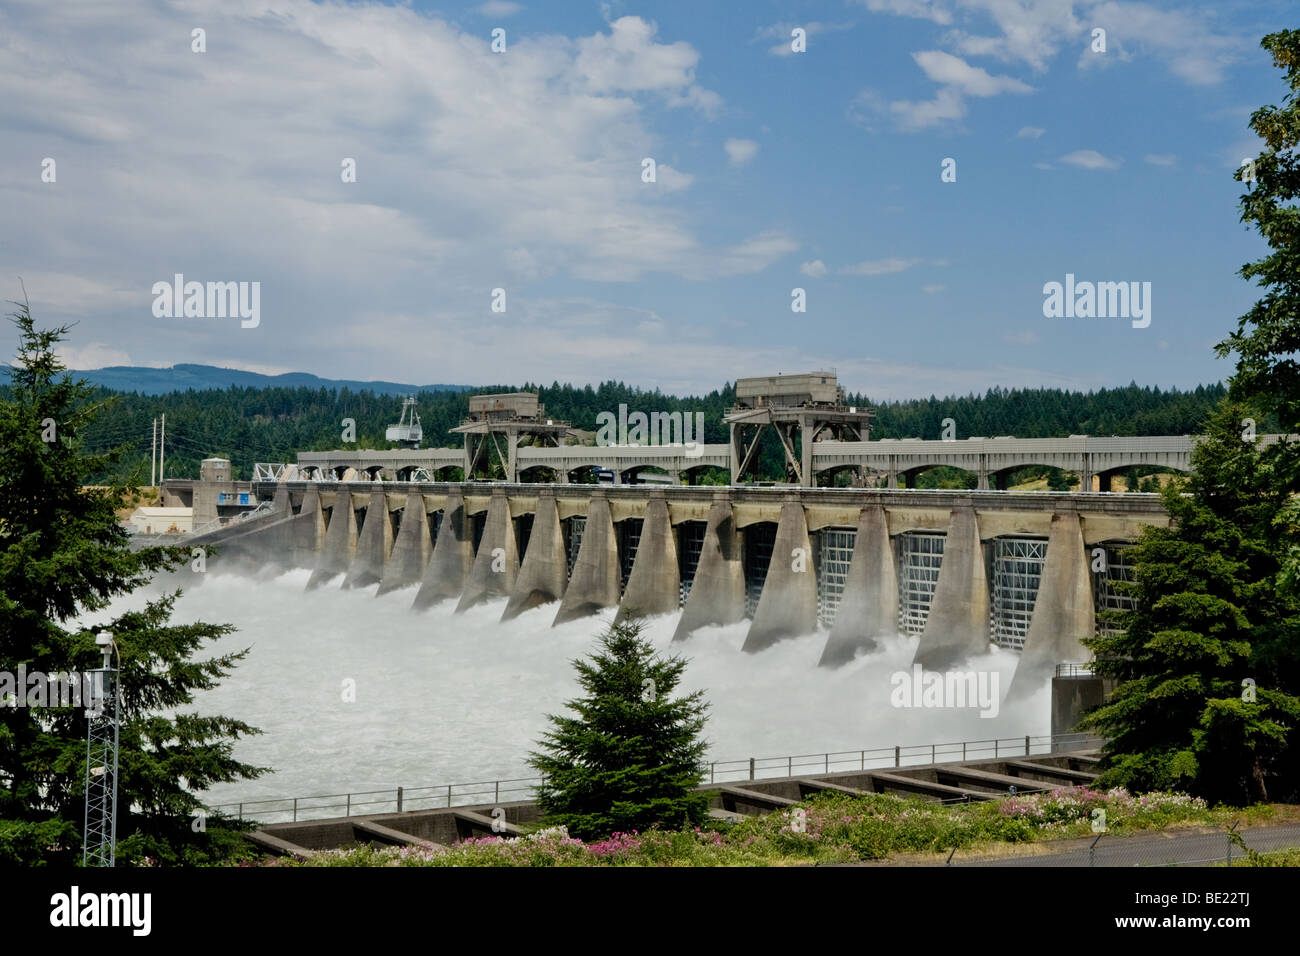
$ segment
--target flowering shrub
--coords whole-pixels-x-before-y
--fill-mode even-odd
[[[571,836],[564,826],[543,829],[521,837],[484,836],[470,838],[443,849],[420,846],[383,848],[364,847],[319,853],[302,866],[744,866],[844,862],[881,858],[899,852],[939,852],[997,842],[1020,842],[1083,835],[1090,832],[1093,810],[1105,809],[1108,830],[1150,828],[1177,822],[1212,822],[1216,819],[1203,800],[1178,793],[1153,793],[1135,797],[1122,788],[1105,791],[1079,787],[951,806],[890,794],[822,793],[787,811],[748,818],[720,830],[700,828],[619,832],[589,843]]]
[[[1067,824],[1078,821],[1091,821],[1094,809],[1105,810],[1107,828],[1123,827],[1136,822],[1149,824],[1161,820],[1171,820],[1195,816],[1208,808],[1204,800],[1183,793],[1155,792],[1136,797],[1121,787],[1102,792],[1085,787],[1061,788],[1049,792],[1013,797],[998,802],[999,811],[1006,816],[1024,819],[1039,825]]]

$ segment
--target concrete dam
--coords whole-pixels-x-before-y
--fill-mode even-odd
[[[1113,584],[1129,574],[1123,551],[1146,526],[1169,524],[1157,495],[1127,494],[772,487],[262,480],[253,482],[254,497],[268,503],[265,514],[192,538],[193,544],[213,547],[212,568],[251,570],[268,565],[312,570],[308,590],[341,578],[344,589],[378,585],[377,593],[415,587],[414,610],[455,599],[458,613],[487,601],[504,601],[503,620],[544,605],[554,606],[554,624],[616,608],[617,619],[682,612],[673,640],[683,641],[701,627],[750,621],[743,649],[758,652],[787,637],[828,632],[820,664],[835,667],[874,647],[878,638],[899,633],[919,637],[915,661],[931,670],[952,666],[996,644],[1022,653],[1017,680],[1046,681],[1058,664],[1090,660],[1080,640],[1097,632],[1097,610],[1125,606]]]

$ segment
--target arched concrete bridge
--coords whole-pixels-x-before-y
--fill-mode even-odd
[[[1058,663],[1090,658],[1080,641],[1097,631],[1096,610],[1114,596],[1111,581],[1125,577],[1121,549],[1147,526],[1169,523],[1158,496],[1030,492],[624,486],[416,482],[397,488],[391,483],[258,481],[254,492],[274,502],[271,515],[193,539],[219,548],[210,565],[271,564],[312,568],[309,589],[342,576],[344,588],[378,585],[378,594],[413,586],[416,610],[454,598],[459,612],[494,598],[504,601],[503,620],[542,605],[554,605],[554,624],[617,607],[619,617],[682,612],[675,637],[683,640],[700,627],[750,621],[744,649],[755,652],[787,637],[829,631],[822,664],[841,664],[899,631],[918,636],[917,662],[938,669],[987,650],[991,642],[1023,651],[1020,672],[1043,677]]]
[[[1031,465],[1048,465],[1079,474],[1082,490],[1092,491],[1092,478],[1098,477],[1101,491],[1109,490],[1111,475],[1134,466],[1157,466],[1187,473],[1191,467],[1191,452],[1197,439],[1192,436],[1160,436],[1100,438],[1077,436],[1068,438],[1023,439],[1019,438],[975,438],[947,441],[901,439],[860,442],[817,442],[813,448],[814,472],[825,476],[844,469],[887,474],[889,487],[898,487],[900,476],[910,482],[914,476],[927,469],[943,465],[961,468],[978,476],[978,490],[994,487],[999,476],[1011,470]]]
[[[1109,490],[1112,475],[1133,466],[1153,466],[1188,472],[1196,436],[1072,437],[1067,439],[972,438],[961,441],[881,440],[859,442],[817,441],[812,448],[811,482],[824,485],[839,471],[884,475],[887,487],[899,488],[900,478],[909,483],[921,472],[944,464],[976,474],[978,490],[993,488],[1007,471],[1030,465],[1049,465],[1080,475],[1080,490],[1092,491],[1095,477],[1100,491]],[[733,447],[726,444],[693,445],[519,447],[511,460],[509,481],[574,480],[595,466],[614,470],[616,484],[631,483],[640,471],[654,469],[685,477],[688,484],[705,467],[736,471]],[[426,481],[446,477],[449,469],[467,466],[466,452],[461,449],[438,448],[418,450],[338,450],[298,454],[298,475],[317,479],[405,481],[414,476]],[[1275,442],[1278,436],[1259,436],[1262,444]]]
[[[690,477],[709,467],[730,468],[729,446],[708,444],[655,446],[603,446],[517,447],[513,459],[514,481],[547,481],[550,474],[558,476],[562,482],[579,478],[594,468],[609,468],[614,471],[616,484],[630,483],[641,470],[654,469]],[[451,468],[467,468],[468,456],[461,448],[433,448],[416,450],[339,450],[298,453],[297,475],[313,480],[362,480],[407,481],[420,468],[428,480],[436,480]]]

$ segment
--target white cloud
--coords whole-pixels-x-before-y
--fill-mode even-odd
[[[922,287],[922,291],[927,294],[935,294],[946,290],[946,285],[938,283],[934,283],[932,284],[928,284]]]
[[[507,17],[512,16],[523,9],[522,5],[506,0],[488,0],[475,8],[476,12],[486,17]]]
[[[585,80],[588,90],[594,93],[653,92],[665,95],[670,106],[693,106],[707,113],[721,106],[721,98],[715,93],[698,88],[693,81],[699,54],[688,42],[682,41],[666,44],[656,42],[657,26],[636,16],[624,16],[610,23],[608,33],[599,33],[576,40],[577,55],[573,62],[574,71]]]
[[[842,267],[838,272],[843,275],[870,276],[899,273],[919,264],[922,260],[914,258],[906,258],[893,257],[880,260],[866,261],[857,264]]]
[[[550,277],[625,282],[656,274],[698,279],[758,272],[799,248],[792,238],[758,223],[733,235],[701,235],[695,209],[679,204],[693,177],[661,164],[657,189],[640,182],[640,159],[661,147],[666,108],[717,109],[722,100],[694,79],[701,54],[636,17],[623,17],[581,38],[512,32],[508,56],[491,55],[485,35],[401,4],[323,4],[301,0],[232,0],[203,8],[210,52],[191,53],[192,9],[103,0],[63,11],[40,3],[0,4],[0,35],[25,38],[0,59],[0,95],[8,155],[55,156],[59,163],[59,185],[13,188],[4,195],[5,216],[26,224],[22,243],[0,245],[0,276],[24,276],[37,317],[52,322],[81,318],[69,346],[84,350],[97,342],[128,349],[135,364],[201,361],[267,365],[292,355],[292,365],[325,374],[426,380],[427,352],[393,344],[440,340],[456,315],[482,320],[494,287],[506,287],[510,318],[524,310],[531,279]],[[216,321],[159,320],[151,315],[151,285],[178,272],[195,281],[261,281],[261,324],[254,330]],[[376,302],[410,323],[380,337],[365,331]],[[498,381],[512,376],[486,360],[480,366],[457,364],[457,380]],[[357,182],[340,181],[343,158],[356,159]],[[13,278],[0,298],[21,297]]]
[[[1069,0],[962,0],[961,5],[967,24],[978,22],[981,29],[986,25],[995,28],[993,33],[971,33],[964,27],[952,29],[944,39],[964,55],[992,57],[1007,62],[1021,62],[1040,72],[1046,70],[1048,61],[1055,56],[1066,39],[1081,36],[1089,24],[1075,16],[1075,4]]]
[[[876,90],[869,87],[860,91],[850,102],[846,109],[846,117],[852,122],[872,132],[876,131],[876,120],[888,114],[889,110],[888,101]]]
[[[1176,5],[1164,10],[1151,3],[1134,0],[910,0],[856,0],[872,12],[924,19],[952,27],[943,36],[944,44],[963,56],[989,57],[1010,63],[1022,63],[1041,73],[1064,47],[1077,45],[1082,51],[1077,65],[1081,69],[1104,67],[1133,58],[1131,50],[1138,50],[1163,63],[1172,74],[1193,86],[1222,83],[1226,68],[1250,50],[1255,40],[1216,29],[1211,11],[1198,9],[1193,5]],[[1091,30],[1098,25],[1107,30],[1107,53],[1094,55],[1091,50]]]
[[[1012,77],[991,75],[983,69],[972,65],[959,57],[942,51],[932,50],[912,53],[913,59],[932,81],[954,88],[966,96],[987,97],[1007,93],[1031,93],[1033,88]]]
[[[93,342],[81,347],[61,343],[56,349],[56,354],[66,367],[73,370],[90,370],[113,366],[123,366],[132,364],[129,353],[100,342]]]
[[[1149,154],[1144,157],[1146,163],[1164,167],[1170,167],[1176,165],[1176,156],[1173,154]]]
[[[922,19],[928,19],[942,25],[951,23],[952,15],[943,0],[855,0],[873,13],[883,13]]]
[[[656,182],[664,192],[676,192],[689,188],[694,179],[693,175],[681,172],[666,164],[658,164],[656,168]]]
[[[147,288],[129,288],[111,278],[99,279],[73,273],[28,269],[9,270],[16,280],[21,278],[21,285],[15,282],[14,294],[0,294],[0,299],[17,301],[22,298],[21,289],[25,287],[33,315],[52,313],[65,316],[92,316],[109,310],[136,307],[149,309],[153,300]]]
[[[1021,94],[1033,92],[1033,88],[1012,77],[991,75],[986,71],[946,52],[932,50],[912,53],[914,60],[930,80],[940,84],[933,98],[921,101],[899,100],[886,103],[875,90],[863,90],[850,106],[850,118],[864,125],[870,125],[869,116],[888,113],[902,130],[915,131],[955,122],[966,116],[966,97],[989,97],[1007,93]]]
[[[799,249],[799,243],[777,230],[769,230],[749,238],[727,250],[710,261],[701,260],[693,271],[688,271],[687,276],[694,278],[708,278],[749,274],[763,270],[785,256]]]
[[[1163,10],[1144,2],[1101,2],[1087,12],[1093,22],[1107,28],[1107,54],[1096,54],[1086,45],[1077,64],[1082,69],[1109,65],[1115,57],[1131,59],[1130,49],[1146,53],[1163,62],[1171,73],[1190,85],[1199,86],[1217,85],[1225,80],[1225,70],[1253,46],[1242,38],[1215,32],[1208,24],[1206,15],[1196,11],[1177,9]]]
[[[1024,126],[1016,134],[1016,138],[1026,138],[1038,140],[1046,131],[1045,129],[1031,126]]]
[[[965,101],[960,92],[952,87],[940,87],[933,99],[925,101],[913,101],[903,100],[891,102],[888,108],[900,128],[907,131],[915,131],[954,122],[963,118],[967,111]]]
[[[760,144],[750,139],[728,138],[724,145],[730,164],[738,166],[750,163],[757,154]]]
[[[821,278],[828,274],[828,270],[824,263],[819,259],[802,263],[800,269],[801,273],[812,278]]]
[[[1099,169],[1112,170],[1116,169],[1121,165],[1122,160],[1109,158],[1094,150],[1086,149],[1075,151],[1060,157],[1060,162],[1081,168],[1093,170]]]

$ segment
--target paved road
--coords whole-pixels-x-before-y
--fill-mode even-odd
[[[987,857],[953,861],[953,866],[1015,866],[1019,867],[1118,866],[1205,865],[1225,862],[1229,854],[1229,845],[1223,830],[1211,831],[1166,831],[1161,834],[1126,836],[1103,836],[1096,846],[1094,859],[1090,861],[1089,845],[1092,839],[1067,841],[1070,848],[1059,852],[1013,857]],[[1261,853],[1300,847],[1300,824],[1238,828],[1247,846]],[[1245,855],[1239,847],[1231,846],[1231,858],[1236,861]]]

